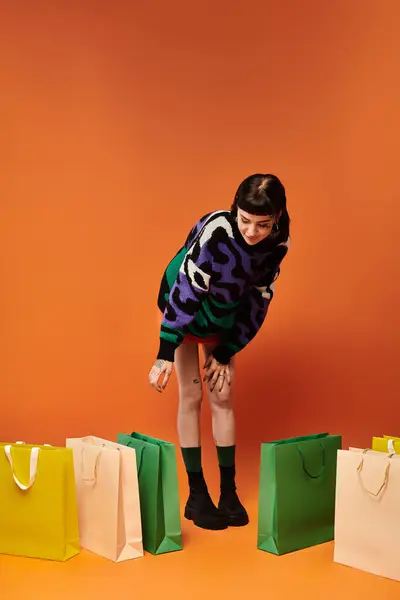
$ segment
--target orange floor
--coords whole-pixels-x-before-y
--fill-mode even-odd
[[[184,519],[182,523],[184,542],[184,551],[154,557],[148,554],[141,558],[116,565],[85,551],[67,563],[58,563],[13,557],[0,556],[0,585],[1,597],[10,600],[26,598],[37,600],[98,600],[171,599],[176,600],[258,598],[265,600],[284,599],[331,600],[376,600],[385,598],[400,599],[400,583],[381,578],[333,563],[333,543],[326,544],[282,557],[275,557],[256,549],[257,523],[257,494],[250,498],[243,495],[252,522],[247,527],[216,532],[200,530]]]

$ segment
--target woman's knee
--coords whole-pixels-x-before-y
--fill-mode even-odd
[[[200,409],[203,398],[202,388],[201,383],[196,381],[189,386],[185,386],[180,389],[180,407],[187,409]]]
[[[223,410],[232,409],[231,392],[230,388],[225,384],[221,391],[214,388],[213,392],[209,392],[209,396],[211,407],[212,409]]]

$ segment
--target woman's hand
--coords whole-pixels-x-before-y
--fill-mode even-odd
[[[210,389],[212,392],[217,384],[218,386],[218,391],[221,391],[226,381],[231,386],[231,376],[229,364],[226,365],[219,363],[211,354],[206,361],[204,367],[207,371],[203,379],[203,381],[209,380]]]
[[[172,372],[173,363],[165,360],[157,359],[154,364],[150,371],[149,376],[149,381],[151,386],[161,393],[165,388]],[[161,387],[159,381],[160,376],[164,373],[163,381]]]

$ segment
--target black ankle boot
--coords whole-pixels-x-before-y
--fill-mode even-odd
[[[220,466],[221,482],[221,493],[218,507],[222,514],[225,515],[228,520],[228,525],[233,526],[243,526],[248,524],[249,520],[247,512],[241,503],[236,493],[235,476],[235,466],[229,467]]]
[[[226,529],[228,525],[227,517],[220,512],[214,504],[209,494],[202,470],[199,472],[188,472],[190,494],[185,509],[184,515],[188,520],[192,520],[197,527],[212,530],[219,530]]]

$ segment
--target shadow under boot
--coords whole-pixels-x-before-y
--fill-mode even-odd
[[[236,493],[235,476],[235,466],[226,467],[220,465],[221,487],[220,497],[218,507],[222,514],[227,518],[229,526],[246,526],[249,522],[249,518],[247,512],[241,503]]]
[[[185,507],[184,515],[187,520],[192,520],[195,525],[201,528],[211,530],[220,530],[228,528],[228,520],[214,504],[209,494],[202,470],[199,472],[188,472],[190,494]]]

